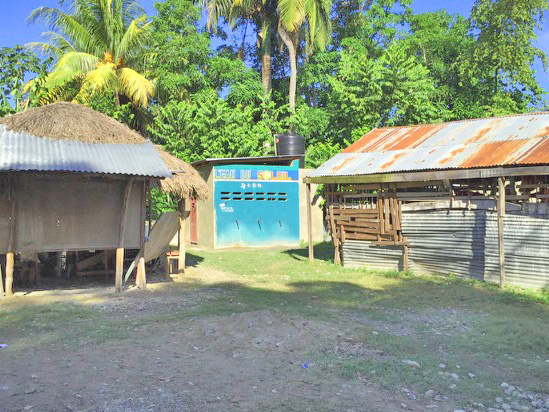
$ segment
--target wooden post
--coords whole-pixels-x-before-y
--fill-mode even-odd
[[[146,209],[147,182],[143,182],[141,194],[141,201],[140,224],[140,253],[137,266],[136,275],[136,286],[140,288],[146,288],[146,275],[144,255],[145,243],[145,231]]]
[[[179,250],[178,263],[178,276],[181,281],[184,279],[185,269],[186,246],[185,241],[186,241],[185,224],[185,218],[186,220],[185,211],[185,199],[181,199],[178,204],[179,216],[179,227],[178,246]]]
[[[110,251],[105,250],[104,253],[103,262],[105,273],[105,279],[108,283],[109,279],[109,255]]]
[[[403,269],[404,271],[408,271],[409,269],[409,249],[408,245],[404,245],[403,248]]]
[[[505,205],[505,178],[501,176],[498,180],[498,192],[497,205],[498,233],[499,264],[500,272],[500,288],[504,288],[505,284],[505,259],[504,236],[504,227]]]
[[[339,241],[338,235],[337,232],[337,227],[335,223],[335,220],[333,210],[333,205],[329,205],[329,214],[331,231],[333,240],[334,248],[334,263],[339,264],[340,262]]]
[[[132,177],[127,181],[124,196],[119,226],[118,246],[116,250],[116,262],[115,285],[116,292],[121,292],[124,260],[124,248],[123,248],[125,233],[125,223],[129,199],[131,193],[131,189],[133,185],[134,178]]]
[[[1,265],[0,263],[0,298],[1,300],[4,296],[4,290],[3,277]]]
[[[311,190],[310,183],[306,183],[306,190],[307,212],[307,220],[308,242],[308,254],[309,262],[314,262],[314,248],[313,244],[312,225],[312,207]]]
[[[14,247],[16,230],[17,212],[17,207],[13,187],[10,187],[11,200],[12,202],[11,219],[9,235],[8,246],[8,250],[6,254],[6,281],[5,290],[6,296],[10,296],[13,294],[12,287],[13,283],[14,265],[14,253],[13,251]],[[10,184],[11,186],[11,179]]]

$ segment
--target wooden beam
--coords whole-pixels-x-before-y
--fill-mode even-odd
[[[499,177],[539,175],[549,175],[549,166],[519,166],[517,167],[505,167],[451,170],[425,171],[419,172],[408,172],[364,175],[340,176],[328,176],[306,177],[302,180],[306,183],[311,183],[326,184],[330,183],[349,184],[386,183],[409,182],[422,182],[449,179],[449,180],[484,179]]]
[[[313,244],[312,225],[312,205],[311,188],[309,182],[306,185],[306,191],[307,213],[307,222],[308,244],[308,254],[309,262],[314,262],[314,248]]]
[[[403,248],[403,269],[404,271],[408,271],[409,269],[409,247],[408,245],[404,245]]]
[[[505,259],[504,236],[504,227],[505,205],[505,177],[498,177],[498,190],[497,209],[498,231],[498,241],[499,257],[500,279],[500,286],[502,289],[505,285]]]
[[[126,183],[125,191],[122,205],[119,225],[118,246],[116,250],[116,263],[115,282],[115,286],[116,292],[120,292],[122,287],[123,266],[124,262],[124,247],[123,249],[125,234],[125,223],[130,195],[133,184],[134,179],[132,176]]]
[[[178,260],[178,276],[180,281],[184,280],[185,269],[186,253],[186,230],[185,226],[186,216],[185,203],[185,199],[181,199],[178,203],[179,219],[179,224],[178,247],[179,251]]]

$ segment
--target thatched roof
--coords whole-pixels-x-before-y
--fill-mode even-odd
[[[142,136],[125,125],[103,114],[85,106],[66,102],[61,102],[30,109],[13,115],[0,118],[0,124],[5,124],[8,129],[17,132],[25,132],[37,137],[45,137],[56,140],[73,140],[92,143],[129,144],[140,144],[146,141]]]
[[[191,197],[202,200],[207,199],[210,195],[210,191],[205,182],[194,167],[167,152],[160,146],[156,144],[156,148],[167,167],[173,174],[173,178],[166,178],[159,181],[160,188],[163,192],[168,193],[178,199],[187,199]]]

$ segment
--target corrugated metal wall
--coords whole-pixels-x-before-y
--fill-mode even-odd
[[[412,271],[419,273],[455,274],[459,276],[470,276],[491,282],[499,282],[499,267],[496,212],[492,210],[422,210],[422,211],[403,211],[402,229],[409,242],[409,264]],[[504,223],[505,230],[506,278],[508,283],[527,287],[538,288],[549,286],[549,215],[526,215],[515,212],[507,212]],[[388,247],[376,246],[364,241],[347,241],[343,246],[343,262],[346,267],[358,267],[365,266],[373,268],[402,270],[402,247]]]

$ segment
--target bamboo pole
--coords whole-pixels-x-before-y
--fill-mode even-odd
[[[498,193],[497,204],[498,236],[499,261],[500,275],[500,288],[505,288],[505,259],[504,236],[504,227],[505,205],[505,178],[503,177],[498,178]]]
[[[310,183],[306,183],[306,190],[307,212],[307,221],[308,243],[308,254],[309,262],[314,262],[314,248],[313,244],[312,225],[312,207],[311,190]]]
[[[116,263],[115,284],[115,288],[116,292],[121,292],[124,260],[124,249],[123,247],[125,235],[125,223],[128,205],[134,178],[133,177],[128,180],[126,184],[119,226],[118,246],[116,250]]]
[[[185,213],[185,199],[181,199],[178,203],[179,217],[179,226],[178,247],[179,251],[178,260],[178,276],[181,281],[184,279],[185,269],[186,242],[185,223],[186,218]]]

